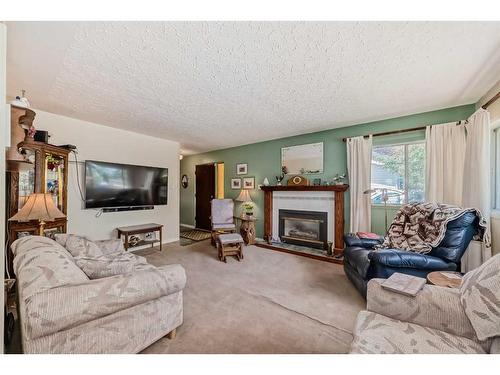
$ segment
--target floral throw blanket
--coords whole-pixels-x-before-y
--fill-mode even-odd
[[[454,220],[469,212],[474,212],[479,218],[479,230],[474,239],[482,240],[486,227],[486,223],[480,211],[476,209],[466,209],[455,206],[443,204],[425,203],[412,203],[401,207],[390,226],[382,244],[376,248],[395,248],[418,253],[424,254],[428,253],[441,242],[445,235],[447,226],[449,222]]]

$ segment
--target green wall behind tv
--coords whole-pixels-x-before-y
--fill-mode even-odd
[[[255,177],[256,189],[251,191],[252,198],[256,204],[254,214],[259,220],[256,226],[258,238],[263,236],[263,193],[257,186],[267,177],[272,185],[276,183],[275,176],[280,173],[281,163],[281,147],[320,142],[324,142],[324,173],[315,175],[307,175],[309,179],[318,178],[325,180],[330,180],[337,174],[347,173],[346,158],[346,146],[341,138],[402,129],[409,129],[424,126],[462,120],[470,116],[475,110],[475,104],[461,106],[423,113],[345,127],[251,144],[192,155],[185,156],[181,162],[181,175],[186,174],[189,178],[189,186],[185,189],[181,187],[180,200],[180,216],[182,224],[195,225],[195,197],[194,174],[196,165],[215,162],[223,162],[225,166],[225,198],[237,198],[239,190],[232,190],[230,184],[231,178],[242,177]],[[382,234],[385,232],[384,225],[384,211],[382,207],[372,207],[372,231]],[[385,141],[398,142],[420,139],[424,139],[424,131],[405,133],[395,136],[386,137]],[[248,174],[244,176],[236,176],[236,167],[237,163],[248,163]],[[349,190],[345,197],[345,230],[349,232]],[[390,207],[389,212],[389,224],[398,207]],[[385,142],[383,137],[375,137],[374,144]],[[242,133],[242,140],[246,137]],[[239,210],[239,204],[235,208]]]

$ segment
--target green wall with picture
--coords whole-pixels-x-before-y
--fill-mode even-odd
[[[384,120],[273,140],[192,155],[185,156],[181,162],[181,175],[186,174],[190,180],[187,188],[180,188],[180,211],[181,224],[195,225],[195,197],[194,174],[196,165],[215,162],[223,162],[225,171],[224,181],[225,187],[225,197],[235,199],[240,191],[231,189],[231,178],[255,177],[255,189],[250,191],[251,198],[256,204],[254,214],[259,220],[256,225],[257,237],[263,237],[263,193],[258,187],[263,181],[266,176],[271,184],[276,184],[275,176],[280,175],[281,163],[281,148],[290,146],[321,142],[324,142],[324,173],[315,175],[306,175],[308,179],[320,178],[324,181],[330,180],[337,174],[343,174],[347,172],[346,158],[346,146],[342,138],[403,129],[408,129],[466,119],[475,111],[475,104],[456,107]],[[374,144],[405,142],[424,139],[424,131],[417,131],[384,137],[374,137]],[[384,224],[384,208],[379,206],[372,206],[372,231],[381,234],[385,233]],[[345,229],[349,231],[349,190],[345,197]],[[240,163],[248,163],[248,174],[244,176],[236,174],[236,166]],[[398,207],[389,207],[389,224]],[[236,209],[240,213],[240,206],[237,202]]]

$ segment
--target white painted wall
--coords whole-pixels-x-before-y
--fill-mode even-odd
[[[5,232],[5,153],[6,129],[7,129],[5,108],[6,90],[6,39],[7,31],[6,26],[2,23],[0,23],[0,107],[0,256],[2,260],[0,267],[0,273],[2,281],[4,280],[4,268],[5,250],[4,246],[5,240],[4,236]],[[3,281],[2,284],[2,290],[0,293],[0,304],[1,308],[0,317],[0,353],[4,353],[4,345],[3,341],[4,333],[4,298]]]
[[[179,143],[83,121],[34,109],[36,113],[34,124],[37,129],[48,130],[51,137],[49,143],[57,145],[72,144],[78,147],[78,160],[82,162],[87,159],[92,160],[168,168],[168,205],[155,206],[154,210],[115,212],[117,213],[104,213],[99,217],[95,217],[97,210],[84,210],[77,184],[76,167],[74,161],[74,155],[70,153],[70,160],[68,190],[68,232],[85,235],[95,239],[115,238],[114,228],[121,226],[149,223],[164,224],[163,243],[177,241],[179,237]],[[79,163],[80,181],[81,185],[84,190],[84,165]]]

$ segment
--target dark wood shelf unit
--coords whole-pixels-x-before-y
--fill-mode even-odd
[[[38,142],[27,136],[27,132],[20,126],[31,127],[36,113],[30,109],[11,106],[11,140],[14,144],[6,152],[7,167],[6,180],[6,220],[16,214],[29,195],[19,187],[21,183],[20,176],[28,171],[33,172],[33,180],[30,185],[32,193],[49,193],[47,184],[49,173],[55,169],[49,167],[48,160],[57,159],[57,194],[53,193],[57,198],[57,206],[60,211],[67,215],[68,158],[69,150],[65,148],[42,142]],[[6,228],[8,240],[7,249],[7,266],[13,275],[13,255],[10,249],[11,244],[24,232],[34,235],[38,234],[39,226],[39,221],[21,222],[7,222]],[[64,234],[67,230],[67,218],[61,218],[45,223],[45,231],[55,229]],[[16,162],[25,160],[23,170],[15,168]],[[26,155],[32,155],[30,162],[26,162]]]

